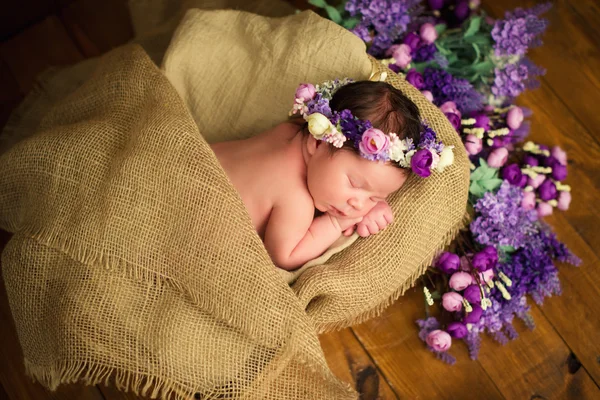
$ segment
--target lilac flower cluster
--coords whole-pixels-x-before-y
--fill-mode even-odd
[[[350,110],[344,110],[340,112],[335,112],[331,120],[332,124],[336,125],[339,123],[344,134],[354,146],[354,147],[358,149],[364,132],[372,127],[371,122],[367,120],[363,121],[353,116]]]
[[[470,223],[470,229],[476,241],[483,245],[511,246],[517,249],[525,246],[538,231],[535,223],[538,218],[537,213],[533,210],[526,210],[521,206],[523,195],[522,190],[504,180],[497,193],[488,192],[473,206],[479,215]]]
[[[422,148],[426,148],[434,150],[436,153],[440,153],[443,151],[444,147],[443,143],[437,139],[437,135],[431,127],[425,123],[422,123],[423,130],[417,147]],[[409,146],[408,151],[412,150]]]
[[[558,278],[558,270],[554,264],[554,260],[577,266],[582,261],[572,254],[564,244],[558,241],[555,234],[546,226],[539,224],[538,234],[530,237],[523,247],[512,255],[509,261],[498,266],[511,280],[513,285],[507,288],[512,297],[519,297],[529,293],[538,305],[542,305],[545,297],[549,297],[554,294],[561,295],[560,282]],[[501,295],[494,294],[496,301],[501,301]]]
[[[539,82],[535,79],[538,76],[545,74],[545,69],[539,67],[534,64],[527,58],[524,58],[518,62],[513,64],[508,64],[502,69],[496,68],[495,73],[494,82],[491,88],[491,92],[498,97],[506,96],[512,98],[516,97],[526,89],[532,89],[539,86]]]
[[[492,30],[491,35],[495,42],[494,48],[496,56],[525,55],[528,49],[534,47],[541,45],[541,39],[537,36],[545,31],[548,25],[548,20],[538,18],[539,15],[551,9],[551,3],[544,3],[527,10],[520,8],[515,9],[512,13],[508,11],[505,15],[505,19],[496,21]]]
[[[321,93],[316,93],[314,98],[307,102],[308,114],[319,113],[324,115],[328,117],[328,118],[332,116],[332,111],[329,104],[329,99],[323,97]]]
[[[377,56],[382,54],[386,50],[406,31],[408,26],[414,19],[414,17],[422,12],[421,0],[348,0],[345,6],[346,11],[352,16],[360,16],[361,20],[357,26],[352,31],[364,41],[371,44],[368,51],[372,55]],[[374,30],[374,35],[369,34]]]
[[[425,44],[418,47],[414,52],[413,61],[418,62],[426,62],[431,60],[436,59],[436,55],[438,52],[435,44],[431,43],[432,44]]]
[[[440,69],[436,69],[428,67],[423,71],[424,84],[424,88],[432,93],[434,99],[434,103],[439,106],[448,101],[453,101],[457,106],[461,113],[468,113],[476,111],[483,108],[483,96],[465,79],[455,78],[448,72]]]

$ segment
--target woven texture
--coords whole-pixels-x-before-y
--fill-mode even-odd
[[[357,398],[355,391],[332,375],[324,360],[316,333],[356,324],[376,314],[415,283],[435,255],[462,227],[467,195],[469,170],[467,156],[456,132],[440,111],[404,80],[388,71],[388,82],[409,95],[447,146],[455,145],[455,164],[424,180],[413,176],[391,200],[396,222],[380,234],[356,242],[327,261],[304,271],[290,288],[281,277],[264,248],[239,197],[206,141],[247,136],[284,119],[288,112],[290,95],[300,81],[317,82],[342,75],[367,80],[372,69],[385,69],[364,53],[364,45],[354,35],[310,12],[276,19],[235,11],[209,11],[212,25],[193,23],[209,15],[198,11],[187,15],[165,57],[165,78],[139,46],[129,45],[102,56],[93,75],[40,119],[37,128],[0,156],[0,227],[15,233],[2,254],[3,274],[28,373],[50,388],[66,382],[107,383],[153,397],[186,399],[198,391],[206,398],[295,399],[332,399]],[[195,49],[206,62],[194,70],[185,65],[185,36],[192,44],[201,28],[228,45],[228,62],[244,60],[233,72],[211,46]],[[296,35],[304,38],[287,63],[281,49]],[[262,114],[245,113],[242,105],[261,100]],[[268,97],[259,91],[262,75],[274,85]],[[257,74],[244,77],[245,63],[254,63]],[[331,52],[345,62],[331,63]],[[198,82],[197,70],[208,71]],[[253,31],[258,40],[250,40],[248,30]],[[208,109],[211,100],[220,107]]]

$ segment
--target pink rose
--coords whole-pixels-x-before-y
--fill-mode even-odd
[[[558,146],[553,146],[551,150],[551,154],[558,162],[564,166],[568,165],[567,164],[567,155],[565,151],[561,148]]]
[[[297,98],[301,99],[305,102],[312,100],[316,93],[315,87],[311,84],[309,83],[307,84],[302,84],[298,87],[296,91],[295,98]]]
[[[544,174],[539,174],[534,178],[529,178],[528,181],[528,185],[531,186],[536,189],[545,181],[546,177]]]
[[[434,99],[432,93],[430,91],[426,90],[420,92],[425,96],[425,98],[431,102],[433,102]]]
[[[494,276],[495,275],[493,269],[489,269],[483,272],[479,272],[479,276],[480,278],[483,282],[487,282],[491,280]]]
[[[453,273],[449,281],[449,286],[453,289],[457,291],[461,291],[471,284],[473,279],[469,273],[461,271]]]
[[[459,293],[455,292],[446,292],[442,297],[442,305],[444,309],[451,312],[460,311],[462,308],[462,303],[463,297]]]
[[[557,208],[563,211],[564,211],[568,210],[571,200],[571,193],[566,191],[561,191],[558,197],[558,203]]]
[[[458,109],[456,103],[452,101],[448,101],[444,103],[438,108],[444,113],[452,113],[457,115],[462,118],[462,115]]]
[[[466,136],[465,141],[465,147],[469,155],[475,155],[479,153],[482,149],[482,139],[477,138],[475,135],[470,134]]]
[[[442,330],[434,330],[427,335],[426,339],[426,343],[436,351],[440,352],[444,352],[448,350],[451,346],[452,340],[450,335],[446,332]]]
[[[518,129],[521,125],[523,121],[524,117],[522,109],[519,107],[513,107],[508,111],[507,115],[506,120],[508,127],[514,130]]]
[[[437,39],[438,35],[436,30],[433,24],[429,23],[426,23],[421,26],[419,31],[421,39],[426,43],[428,44],[432,43]]]
[[[536,198],[535,194],[532,190],[531,192],[524,192],[523,197],[521,203],[521,207],[526,210],[531,210],[535,208],[536,204]]]
[[[553,212],[553,207],[549,204],[545,202],[542,202],[538,204],[537,209],[538,216],[541,218],[552,214]]]
[[[504,147],[494,149],[488,156],[487,162],[489,166],[495,168],[499,168],[503,166],[506,162],[509,154],[507,149]]]
[[[389,137],[380,130],[375,128],[371,128],[363,133],[361,140],[359,144],[359,148],[362,153],[368,155],[377,155],[385,151],[389,148]]]
[[[412,59],[411,52],[411,47],[406,44],[401,44],[396,47],[393,52],[393,57],[396,61],[395,64],[399,67],[403,69],[408,66]]]

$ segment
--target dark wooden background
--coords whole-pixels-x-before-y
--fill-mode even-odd
[[[356,327],[321,336],[321,342],[332,370],[341,378],[355,386],[364,399],[600,399],[600,216],[600,3],[596,0],[557,0],[547,16],[551,22],[543,47],[534,50],[531,56],[534,61],[548,70],[539,89],[523,94],[518,101],[533,110],[531,138],[548,145],[559,145],[566,149],[570,159],[568,183],[573,187],[573,206],[566,212],[559,212],[547,218],[559,236],[584,262],[580,268],[565,265],[559,267],[563,296],[547,299],[540,309],[530,299],[537,328],[531,332],[519,321],[514,322],[520,338],[503,347],[487,337],[483,340],[478,361],[470,360],[464,343],[456,342],[450,351],[458,359],[453,368],[436,360],[417,337],[416,319],[425,317],[421,287],[411,289],[380,316]],[[11,111],[32,87],[35,76],[49,66],[71,64],[100,54],[129,40],[133,35],[125,0],[23,0],[4,3],[0,23],[0,102],[0,126],[4,124]],[[2,283],[0,287],[0,399],[23,400],[36,399],[89,400],[138,398],[108,387],[71,385],[49,392],[25,376],[21,352]],[[530,6],[537,2],[532,0],[483,0],[485,8],[495,17],[520,5]],[[289,0],[297,6],[305,9],[305,0]],[[3,234],[0,248],[9,235]]]

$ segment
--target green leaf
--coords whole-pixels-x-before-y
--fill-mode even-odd
[[[499,246],[499,249],[505,253],[510,254],[515,252],[516,250],[513,246],[507,245],[502,245],[504,246]]]
[[[446,31],[447,28],[447,25],[445,24],[439,24],[435,25],[435,27],[436,31],[439,37],[441,35]]]
[[[488,191],[492,191],[496,189],[501,185],[503,180],[498,178],[494,178],[494,179],[479,181],[478,184]]]
[[[479,198],[484,196],[485,190],[475,181],[471,183],[469,190],[470,193]]]
[[[494,64],[492,63],[493,62],[488,60],[477,64],[473,66],[473,70],[479,73],[483,74],[487,71],[492,70],[490,69],[494,68]]]
[[[351,17],[351,18],[346,19],[342,22],[342,26],[347,29],[350,30],[354,28],[360,21],[360,19],[355,17]]]
[[[478,181],[483,178],[484,173],[485,171],[483,168],[479,167],[478,167],[471,173],[470,178],[471,181]]]
[[[326,4],[325,9],[329,18],[334,22],[339,24],[342,22],[342,18],[340,12],[334,7]]]
[[[324,0],[308,0],[308,3],[320,8],[325,8],[327,5],[326,1]]]
[[[469,20],[468,27],[464,34],[463,38],[467,38],[472,36],[479,31],[481,23],[481,17],[474,17]]]

